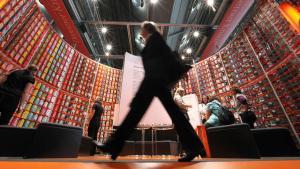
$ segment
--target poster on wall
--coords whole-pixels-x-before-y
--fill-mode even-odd
[[[126,116],[130,108],[129,106],[138,89],[140,84],[144,77],[144,70],[141,57],[137,56],[131,54],[126,52],[125,57],[123,69],[123,77],[121,91],[120,105],[120,109],[119,113],[116,114],[114,125],[115,125],[119,126]],[[165,124],[169,125],[172,124],[171,120],[165,109],[161,103],[158,98],[155,97],[150,105],[150,106],[144,116],[140,122],[140,124],[144,124],[148,125],[155,124]]]

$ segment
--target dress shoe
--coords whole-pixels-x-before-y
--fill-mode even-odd
[[[112,146],[108,146],[104,144],[99,145],[98,143],[97,148],[99,148],[102,152],[107,153],[111,155],[111,159],[114,160],[116,160],[120,153],[121,152],[116,149],[112,148]]]
[[[195,152],[187,152],[186,155],[185,155],[181,158],[178,159],[178,162],[189,162],[191,161],[196,157],[200,155],[201,157],[205,157],[206,156],[206,152],[204,150],[199,153]]]

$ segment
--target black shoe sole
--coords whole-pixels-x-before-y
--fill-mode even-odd
[[[102,152],[107,153],[111,155],[111,159],[114,160],[116,160],[119,155],[119,153],[116,153],[118,152],[114,150],[109,148],[110,147],[108,147],[104,145],[100,145],[102,146],[97,146],[97,148],[99,148]]]

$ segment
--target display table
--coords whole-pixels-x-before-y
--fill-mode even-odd
[[[206,151],[207,157],[208,158],[212,157],[211,156],[211,153],[210,152],[208,140],[206,132],[206,129],[204,125],[199,125],[201,126],[197,126],[196,131],[196,132],[201,140],[203,144]]]
[[[142,144],[142,156],[145,156],[145,132],[146,130],[151,128],[151,126],[146,124],[139,124],[136,128],[137,130],[141,130],[142,134],[141,138]],[[153,145],[152,146],[153,148]]]
[[[166,124],[154,125],[153,123],[152,128],[152,155],[158,155],[157,140],[158,142],[157,133],[158,131],[169,130],[173,129],[174,127],[175,126]],[[178,143],[178,140],[177,141]]]

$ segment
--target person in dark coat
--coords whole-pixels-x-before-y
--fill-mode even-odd
[[[190,161],[199,155],[203,156],[206,155],[203,145],[196,133],[194,129],[185,117],[179,106],[174,101],[170,91],[176,75],[181,70],[173,64],[176,60],[175,56],[169,48],[153,22],[144,22],[141,27],[141,36],[145,39],[146,44],[141,54],[145,72],[145,76],[137,92],[130,105],[131,109],[122,123],[113,135],[108,140],[105,144],[98,146],[101,151],[111,154],[111,159],[115,160],[121,151],[125,141],[128,138],[143,116],[148,108],[154,97],[158,97],[169,114],[181,141],[183,148],[187,154],[177,161]],[[187,72],[188,70],[182,71]]]
[[[31,85],[35,83],[34,73],[37,71],[37,67],[35,65],[31,65],[24,69],[23,69],[12,71],[8,74],[6,79],[0,86],[0,113],[1,111],[0,120],[0,125],[7,125],[9,122],[13,114],[16,110],[19,104],[21,108],[21,111],[24,107],[24,103],[29,93],[29,89],[31,88]]]
[[[88,136],[92,138],[93,140],[97,140],[97,135],[100,125],[100,123],[101,117],[104,111],[103,107],[102,107],[100,99],[96,99],[94,104],[93,107],[94,113],[90,121],[88,128]]]

